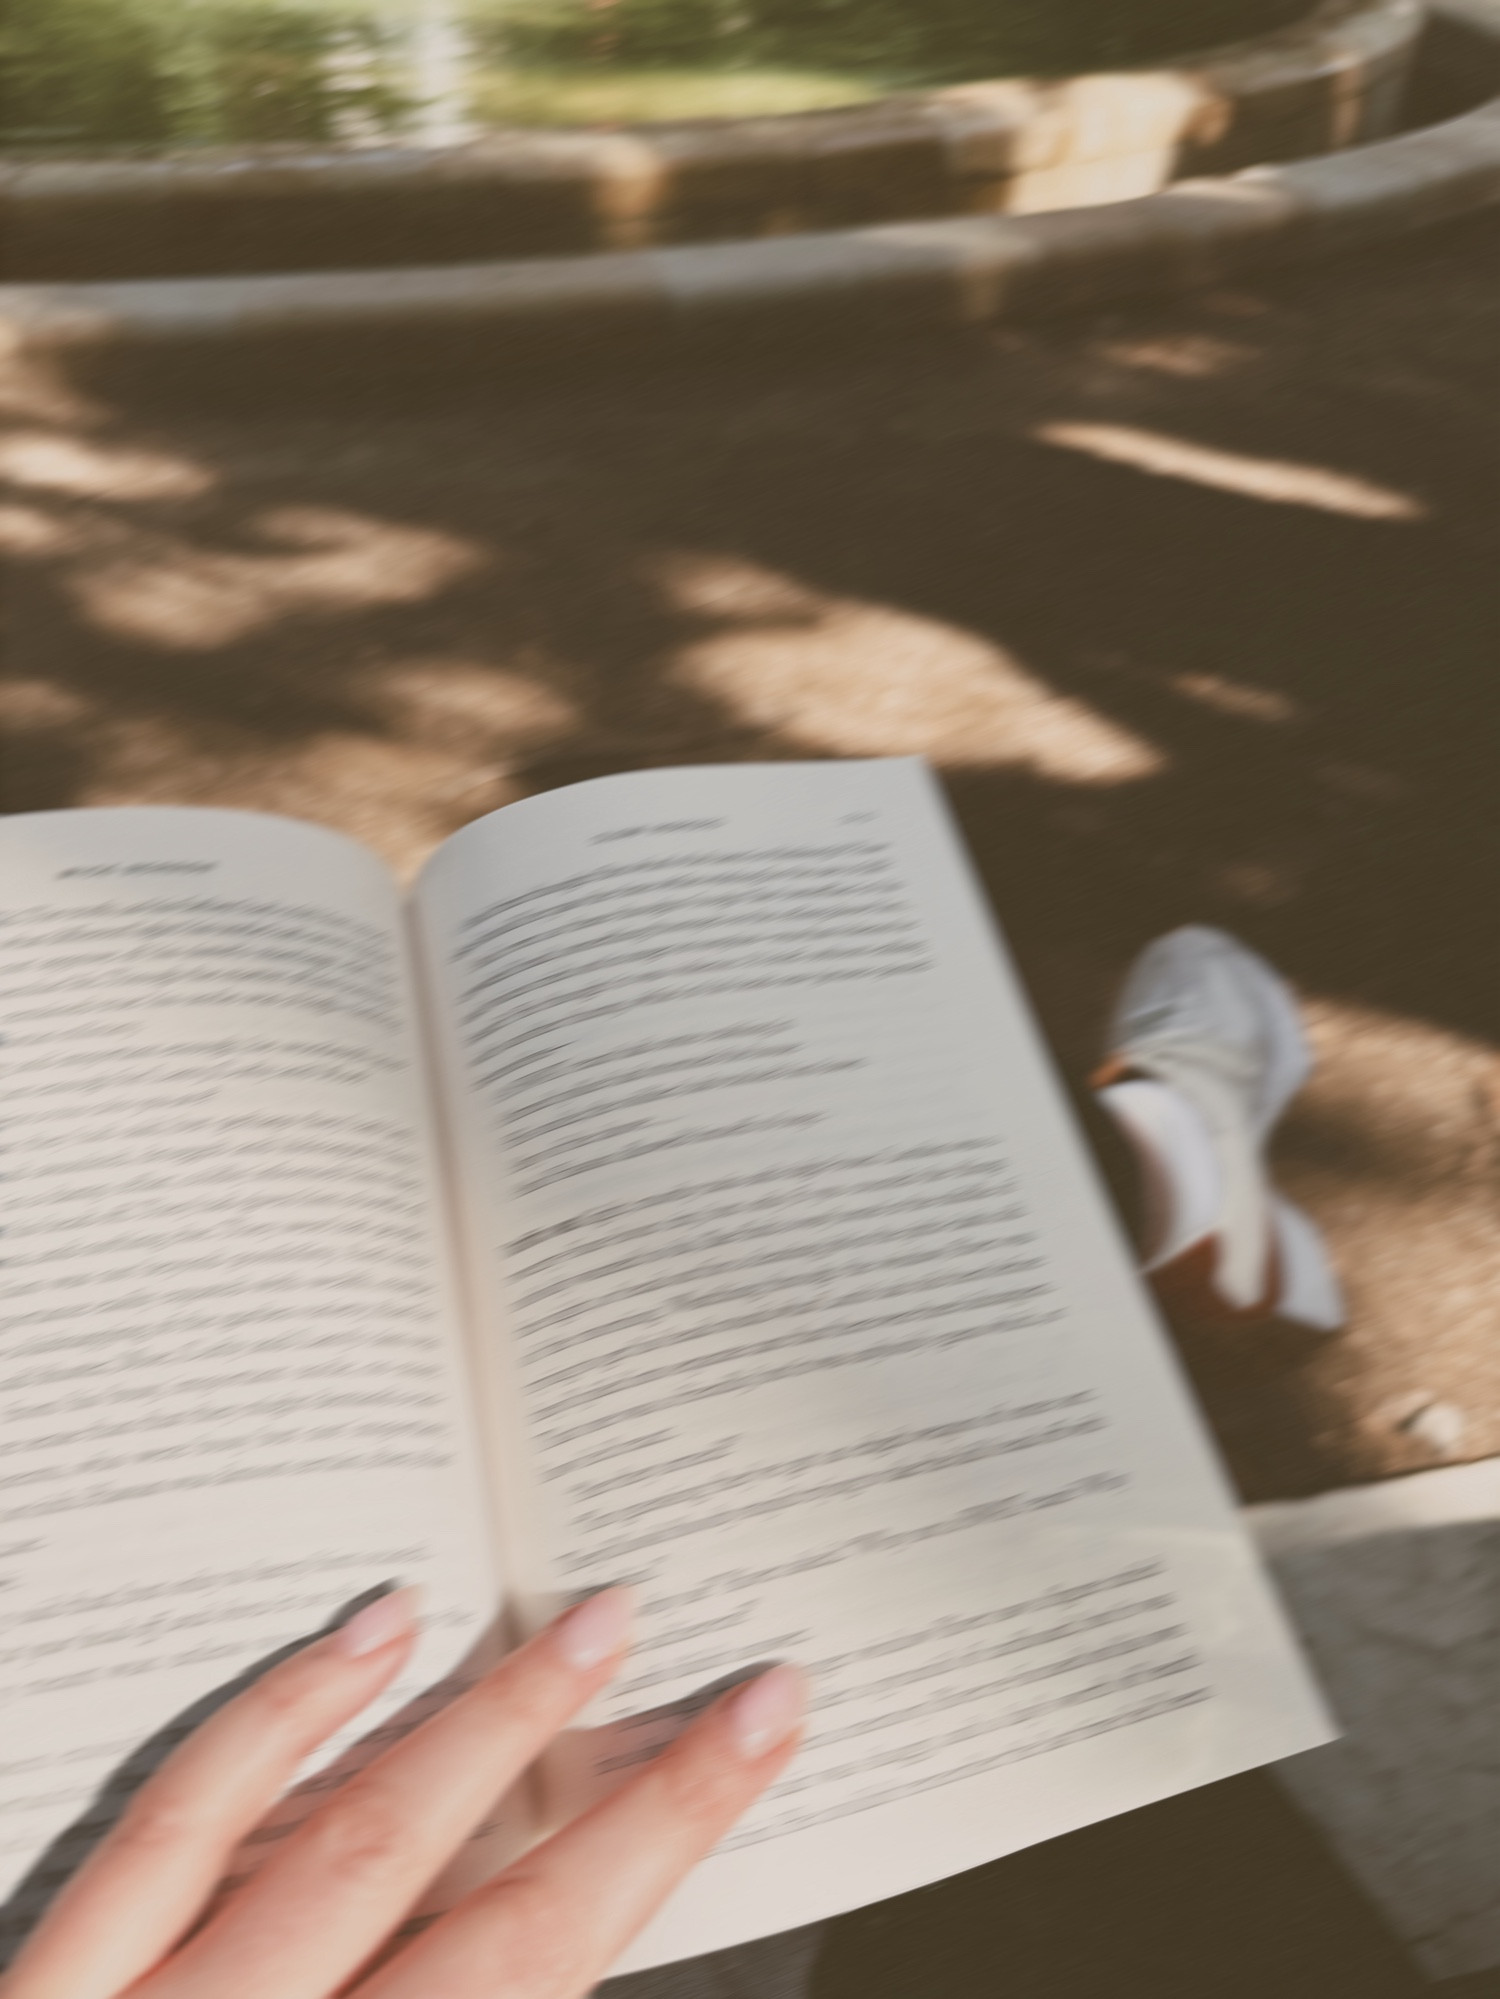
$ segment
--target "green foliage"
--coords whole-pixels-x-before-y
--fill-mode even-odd
[[[1032,72],[1062,72],[1139,61],[1267,30],[1305,13],[1309,0],[474,0],[473,31],[492,61],[603,65],[796,63],[860,69],[915,81]]]
[[[356,14],[280,0],[8,0],[0,31],[0,144],[70,149],[98,145],[160,145],[187,140],[227,143],[273,141],[323,142],[335,137],[352,116],[386,124],[400,113],[401,101],[382,73],[384,38],[372,23]]]
[[[287,8],[261,6],[252,0],[215,10],[193,47],[197,123],[236,141],[321,141],[335,137],[343,94],[325,66],[337,47],[328,19]]]
[[[626,115],[673,115],[671,105],[694,103],[690,78],[741,72],[744,98],[762,107],[853,99],[887,87],[1009,73],[1064,72],[1154,58],[1275,27],[1305,11],[1311,0],[455,0],[467,12],[475,53],[476,104],[482,115],[509,116],[530,90],[565,115],[569,91],[583,104],[586,79],[612,75],[632,89],[614,93]],[[406,0],[0,0],[0,145],[53,151],[198,142],[329,141],[361,126],[365,134],[398,129],[406,107],[395,84]],[[730,110],[737,93],[709,81],[701,94],[706,108]]]
[[[160,37],[145,6],[120,4],[120,0],[9,0],[0,22],[0,134],[9,143],[110,139],[147,144],[165,137],[172,123],[171,87],[161,64]]]
[[[473,115],[482,126],[608,126],[714,118],[759,117],[841,107],[880,98],[883,83],[868,73],[825,72],[803,66],[781,68],[744,65],[623,66],[594,63],[554,67],[508,64],[481,71],[474,80]]]

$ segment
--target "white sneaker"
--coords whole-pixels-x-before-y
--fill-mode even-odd
[[[1208,1301],[1224,1317],[1282,1316],[1329,1331],[1343,1324],[1344,1308],[1337,1280],[1314,1224],[1272,1189],[1263,1157],[1268,1136],[1310,1072],[1310,1058],[1293,997],[1269,964],[1228,935],[1206,927],[1188,925],[1147,946],[1128,974],[1110,1026],[1111,1056],[1093,1080],[1101,1099],[1153,1166],[1165,1193],[1147,1269],[1167,1299]]]

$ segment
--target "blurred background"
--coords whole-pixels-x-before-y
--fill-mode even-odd
[[[1179,1340],[1243,1500],[1275,1504],[1489,1463],[1500,1450],[1500,1011],[1494,945],[1500,155],[1477,122],[1500,89],[1500,7],[1492,0],[931,0],[9,0],[0,27],[0,182],[12,283],[0,290],[0,546],[9,562],[0,644],[5,809],[166,802],[284,811],[353,833],[409,876],[439,840],[476,815],[554,784],[650,764],[922,753],[942,772],[1065,1077],[1087,1075],[1115,983],[1143,942],[1178,922],[1220,923],[1268,954],[1299,987],[1321,1066],[1280,1137],[1279,1177],[1325,1228],[1350,1291],[1341,1335]],[[874,118],[915,156],[951,107],[1023,106],[988,192],[877,163],[812,245],[837,259],[886,225],[1026,206],[1018,241],[1044,259],[1093,213],[1071,181],[1019,204],[998,188],[1019,157],[1090,166],[1088,202],[1142,207],[1237,123],[1230,69],[1259,109],[1202,216],[1305,182],[1255,179],[1258,159],[1341,160],[1318,200],[1387,203],[1340,251],[1219,271],[1151,252],[1149,210],[1117,295],[910,329],[853,281],[837,321],[805,329],[794,311],[704,345],[622,335],[610,316],[557,354],[488,318],[252,339],[261,272],[300,271],[313,333],[327,271],[374,262],[390,284],[497,269],[481,193],[436,243],[417,202],[388,265],[364,248],[381,206],[329,207],[352,162],[423,159],[452,179],[503,155],[508,216],[545,177],[525,144],[638,140],[657,164],[707,140],[846,163]],[[792,1959],[740,1958],[672,1973],[660,1999],[1363,1999],[1500,1993],[1500,1890],[1449,1891],[1500,1826],[1493,1767],[1384,1794],[1370,1821],[1409,1810],[1374,1869],[1334,1847],[1265,1774],[1235,1780],[841,1922]],[[594,240],[582,226],[510,258],[485,297],[623,255],[621,284],[656,283],[655,239],[753,255],[809,223],[755,197]],[[1500,1644],[1491,1518],[1461,1556],[1432,1553],[1456,1610],[1443,1699],[1493,1703]],[[1391,1768],[1438,1665],[1395,1593],[1349,1631],[1344,1671],[1381,1690]],[[1426,1918],[1382,1898],[1380,1865],[1434,1880]],[[1151,137],[1161,104],[1189,107],[1170,144]],[[1287,137],[1297,91],[1316,95],[1316,123]],[[233,177],[266,204],[241,231]],[[1128,164],[1099,170],[1101,119]]]
[[[196,143],[430,141],[501,127],[784,113],[862,102],[916,86],[1017,73],[1060,74],[1144,61],[1283,26],[1307,8],[1300,0],[855,0],[9,0],[0,37],[0,144],[41,154]]]

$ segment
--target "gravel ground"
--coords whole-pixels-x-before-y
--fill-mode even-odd
[[[1225,924],[1273,956],[1302,991],[1323,1066],[1281,1139],[1284,1182],[1324,1223],[1348,1282],[1352,1318],[1342,1336],[1182,1337],[1183,1350],[1247,1499],[1285,1496],[1499,1450],[1500,1104],[1493,872],[1497,226],[1476,220],[1361,261],[1099,319],[870,351],[572,379],[410,378],[348,390],[221,376],[215,397],[25,382],[0,445],[0,539],[16,558],[0,660],[10,809],[154,800],[286,810],[351,831],[408,873],[449,830],[512,798],[592,774],[661,762],[924,752],[941,768],[1065,1072],[1087,1070],[1114,982],[1143,941],[1185,919]],[[819,1999],[1135,1999],[1392,1999],[1418,1990],[1381,1930],[1264,1776],[1201,1791],[835,1925],[814,1980]]]

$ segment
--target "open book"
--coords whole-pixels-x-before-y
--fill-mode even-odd
[[[618,1580],[640,1586],[640,1641],[618,1685],[463,1855],[441,1891],[450,1895],[650,1753],[705,1687],[782,1656],[814,1674],[811,1735],[793,1767],[664,1909],[622,1970],[720,1947],[905,1890],[1091,1821],[1321,1742],[1330,1733],[1096,1180],[935,787],[920,763],[887,761],[671,770],[602,779],[504,808],[449,839],[406,900],[372,854],[327,830],[256,814],[169,808],[84,809],[0,821],[0,1012],[7,1148],[0,1397],[1,1892],[22,1924],[131,1780],[227,1686],[382,1583],[425,1582],[430,1617],[413,1666],[372,1717],[387,1729],[573,1596]]]

